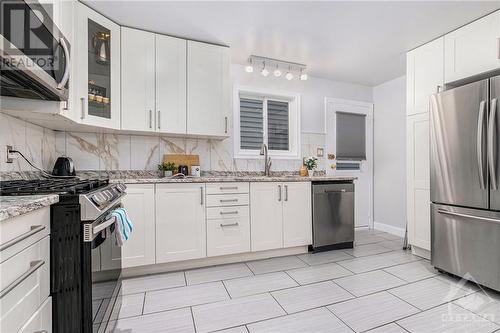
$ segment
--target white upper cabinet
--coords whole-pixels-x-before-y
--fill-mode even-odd
[[[77,6],[77,15],[75,36],[77,37],[72,48],[73,60],[75,64],[75,92],[73,107],[80,111],[78,121],[84,124],[106,128],[120,129],[120,27],[116,24],[78,1]]]
[[[251,251],[259,251],[279,248],[283,248],[283,212],[282,214],[283,187],[281,183],[267,182],[250,184],[251,234]]]
[[[407,115],[429,112],[429,99],[430,95],[437,93],[439,88],[443,86],[444,64],[444,37],[441,37],[407,53]]]
[[[284,248],[289,247],[307,245],[312,244],[312,218],[311,195],[311,182],[289,182],[283,184],[283,188],[284,192],[283,197],[283,236]]]
[[[162,132],[176,134],[186,134],[186,40],[156,34],[156,58],[156,125],[157,131]]]
[[[155,208],[155,193],[154,184],[129,184],[127,187],[127,194],[122,201],[133,224],[133,231],[129,238],[124,244],[122,248],[122,267],[125,268],[143,265],[155,264],[155,216],[154,212]]]
[[[229,55],[228,48],[191,41],[187,41],[187,134],[199,135],[228,136],[228,128],[229,90]]]
[[[123,27],[121,31],[121,58],[122,64],[121,75],[122,83],[121,87],[122,91],[122,124],[121,128],[126,130],[149,131],[155,131],[156,127],[155,122],[156,118],[154,98],[155,98],[155,34],[141,30],[128,28]]]
[[[206,257],[206,232],[205,209],[205,200],[204,196],[205,184],[156,184],[156,263],[162,263]]]
[[[482,73],[500,68],[499,46],[500,30],[500,11],[497,11],[452,32],[445,36],[445,83],[451,82]]]

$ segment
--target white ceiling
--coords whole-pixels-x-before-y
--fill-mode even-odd
[[[314,2],[310,1],[280,2],[269,1],[257,2],[213,2],[209,1],[193,2],[109,0],[85,0],[83,1],[120,24],[186,38],[231,46],[232,62],[244,64],[249,55],[253,54],[307,64],[309,75],[337,81],[344,81],[372,86],[405,74],[405,52],[415,47],[495,10],[500,8],[500,1],[443,2],[427,1],[412,2],[404,1],[374,2],[340,1]]]

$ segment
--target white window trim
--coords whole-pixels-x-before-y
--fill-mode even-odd
[[[240,96],[248,98],[270,99],[289,102],[289,136],[290,150],[286,151],[280,151],[268,150],[268,156],[278,159],[301,159],[301,135],[300,94],[283,91],[235,85],[233,93],[233,110],[234,158],[239,159],[261,159],[260,151],[254,150],[249,150],[241,149],[240,124]],[[266,136],[267,128],[267,120],[265,117],[263,122],[264,132],[264,136]]]

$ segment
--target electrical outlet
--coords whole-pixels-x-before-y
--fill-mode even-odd
[[[13,163],[14,158],[16,158],[15,154],[10,152],[13,149],[12,146],[8,145],[6,147],[6,163]]]

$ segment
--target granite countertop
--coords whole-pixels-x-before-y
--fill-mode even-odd
[[[302,177],[294,175],[292,176],[289,175],[285,176],[211,176],[194,177],[178,178],[172,178],[164,177],[166,178],[139,177],[121,178],[111,179],[110,182],[121,182],[130,184],[137,183],[199,183],[222,182],[304,182],[309,181],[313,182],[326,181],[352,181],[358,178],[355,177],[335,176],[324,176]]]
[[[4,220],[21,215],[49,206],[59,201],[59,196],[54,194],[48,195],[38,195],[16,196],[0,196],[0,221]]]

